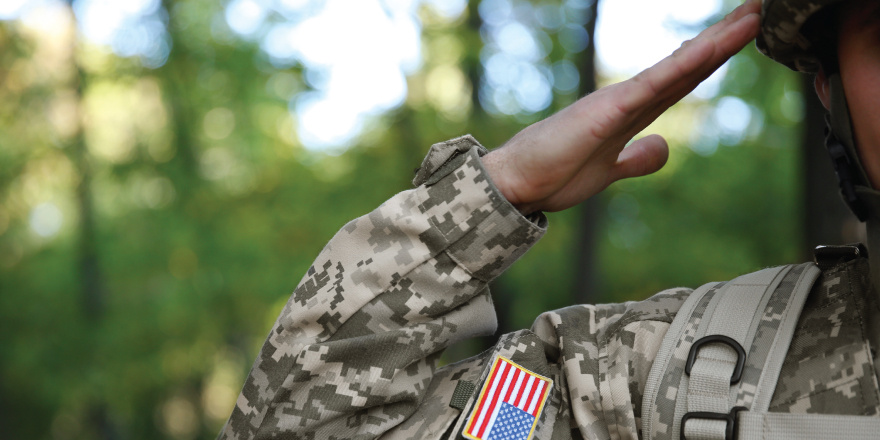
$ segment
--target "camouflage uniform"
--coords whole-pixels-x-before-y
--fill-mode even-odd
[[[494,348],[475,357],[437,369],[441,350],[461,339],[494,333],[497,324],[487,285],[541,237],[547,228],[544,215],[521,216],[492,185],[478,157],[486,151],[469,135],[433,146],[414,182],[419,187],[398,194],[376,210],[346,225],[327,245],[293,293],[264,344],[220,439],[276,438],[401,439],[458,438],[475,393],[468,392],[485,381],[488,366],[501,355],[536,373],[553,379],[553,386],[533,438],[639,438],[642,395],[654,357],[672,320],[691,290],[682,288],[664,291],[644,301],[605,305],[579,305],[541,314],[531,328],[502,336]],[[855,259],[825,270],[813,289],[801,315],[769,410],[775,412],[880,415],[880,397],[866,323],[880,316],[869,287],[867,259]],[[794,270],[775,290],[793,289]],[[762,319],[762,326],[777,325],[770,311]],[[744,382],[752,379],[747,366]]]

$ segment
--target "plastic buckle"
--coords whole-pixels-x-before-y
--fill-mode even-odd
[[[864,245],[858,243],[849,245],[819,245],[814,250],[814,260],[821,270],[826,270],[839,264],[844,263],[859,258],[864,258],[868,256],[868,252]]]
[[[725,440],[734,440],[735,438],[737,423],[736,417],[739,412],[748,409],[743,406],[736,406],[731,409],[729,413],[701,412],[688,412],[683,416],[680,424],[681,428],[680,436],[681,440],[686,440],[685,431],[686,422],[691,419],[695,418],[698,419],[721,420],[726,421]]]
[[[746,353],[743,347],[735,340],[727,336],[721,335],[709,335],[695,341],[692,345],[689,352],[685,368],[685,373],[690,377],[691,370],[696,359],[697,353],[702,345],[710,343],[723,343],[734,349],[738,353],[737,362],[732,375],[730,383],[732,385],[738,383],[741,379],[746,357]]]

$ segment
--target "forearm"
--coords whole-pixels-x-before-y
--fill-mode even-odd
[[[290,298],[258,356],[221,438],[270,436],[281,431],[343,437],[374,437],[399,423],[415,409],[432,376],[439,351],[457,340],[495,331],[495,318],[485,284],[504,270],[543,234],[543,227],[523,218],[491,185],[474,149],[451,162],[435,153],[436,164],[426,164],[421,173],[425,184],[397,195],[371,213],[346,225],[326,246]],[[431,149],[469,148],[475,145],[468,138]]]

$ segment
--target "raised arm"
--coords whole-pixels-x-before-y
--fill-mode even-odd
[[[326,246],[293,293],[261,349],[221,438],[374,438],[402,423],[420,405],[431,382],[441,350],[455,341],[495,331],[495,315],[486,286],[543,234],[545,218],[539,214],[526,218],[521,213],[564,210],[597,193],[616,180],[651,173],[662,167],[667,155],[666,142],[658,136],[645,137],[624,150],[624,144],[750,41],[757,32],[759,1],[750,1],[684,45],[669,57],[630,80],[601,89],[547,119],[522,130],[503,147],[479,159],[480,146],[469,136],[434,146],[418,174],[416,189],[400,193],[372,212],[346,225]]]
[[[481,167],[478,153],[482,148],[468,136],[434,146],[421,169],[418,188],[400,193],[370,213],[345,225],[325,247],[286,304],[257,357],[221,439],[274,438],[282,433],[295,433],[294,438],[374,438],[400,423],[417,409],[431,380],[442,349],[458,340],[495,332],[495,314],[486,286],[544,233],[542,215],[534,222],[522,216],[492,187]]]
[[[760,0],[750,0],[682,46],[672,54],[629,80],[606,87],[586,96],[552,116],[525,128],[502,147],[491,152],[484,160],[491,177],[503,194],[524,213],[539,211],[560,211],[573,206],[600,192],[616,180],[650,174],[660,169],[666,162],[668,151],[665,140],[657,135],[646,136],[624,149],[627,143],[673,104],[680,100],[755,37],[758,32]]]

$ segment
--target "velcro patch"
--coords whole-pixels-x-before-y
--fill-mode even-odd
[[[552,380],[529,371],[506,358],[499,356],[495,361],[480,392],[478,400],[474,404],[473,411],[464,426],[463,436],[473,440],[501,439],[520,440],[528,440],[532,435],[552,385]]]

